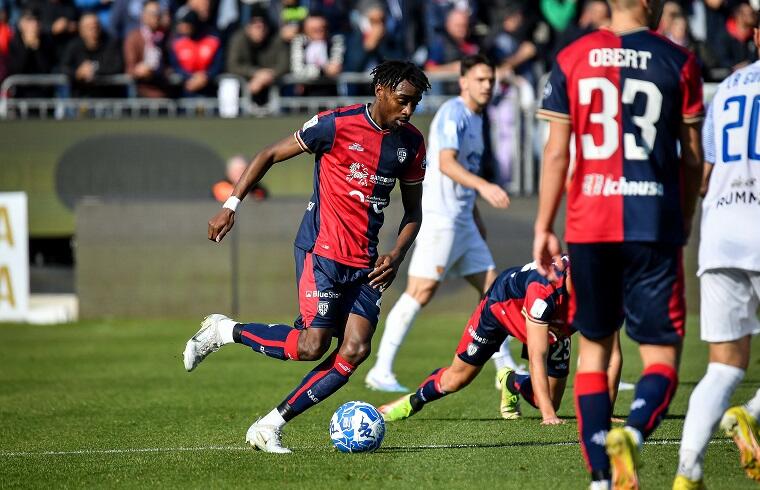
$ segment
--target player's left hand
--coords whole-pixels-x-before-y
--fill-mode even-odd
[[[390,254],[382,255],[377,258],[373,271],[367,276],[370,280],[369,286],[379,289],[382,292],[389,287],[395,278],[403,258],[392,251]]]
[[[566,423],[566,421],[562,419],[561,419],[555,415],[556,416],[543,418],[541,425],[561,425]]]
[[[563,266],[561,259],[561,245],[557,236],[551,231],[536,231],[534,236],[533,253],[533,257],[536,262],[538,272],[552,282],[558,279],[556,268],[561,271]]]

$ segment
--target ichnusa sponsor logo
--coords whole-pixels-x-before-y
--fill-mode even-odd
[[[598,174],[589,174],[584,176],[582,186],[582,193],[587,196],[664,196],[664,187],[662,183],[654,181],[629,181],[624,177],[620,177],[616,179],[608,175]]]

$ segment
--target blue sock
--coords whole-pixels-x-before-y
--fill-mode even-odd
[[[255,351],[263,354],[269,357],[285,360],[291,359],[298,360],[298,354],[297,350],[298,340],[301,330],[296,329],[288,325],[274,324],[249,323],[247,324],[238,324],[234,327],[233,334],[235,341],[246,345],[250,347]]]
[[[532,386],[530,374],[519,374],[512,372],[507,380],[507,389],[514,394],[518,394],[533,407],[538,408],[535,401]]]
[[[657,427],[666,413],[675,391],[678,383],[677,371],[671,366],[664,364],[653,364],[645,369],[636,387],[634,398],[626,425],[638,429],[643,438],[647,438]]]
[[[437,368],[421,383],[411,399],[412,406],[415,411],[421,410],[425,404],[439,399],[449,394],[441,390],[440,385],[440,380],[443,374],[448,368]]]
[[[610,429],[612,409],[608,389],[606,372],[585,372],[575,374],[575,398],[576,412],[582,452],[593,479],[610,479],[610,462],[605,449],[606,436]]]
[[[328,397],[347,383],[355,367],[338,355],[336,351],[305,376],[300,384],[278,407],[279,412],[287,422]]]

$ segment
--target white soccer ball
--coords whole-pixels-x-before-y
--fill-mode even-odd
[[[379,448],[383,440],[385,432],[385,425],[383,417],[374,406],[365,402],[357,401],[350,401],[340,406],[333,415],[330,422],[330,434],[333,444],[339,451],[348,453],[361,452],[371,452]]]

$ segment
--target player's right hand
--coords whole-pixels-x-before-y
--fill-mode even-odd
[[[208,239],[219,243],[232,228],[234,224],[234,213],[231,209],[223,208],[208,222]]]
[[[541,423],[541,425],[561,425],[566,423],[566,421],[554,415],[555,416],[548,417],[544,417]]]
[[[561,245],[559,240],[553,231],[536,231],[534,236],[533,253],[533,258],[536,263],[538,272],[551,281],[557,280],[557,266],[562,267],[561,252]]]
[[[484,183],[478,190],[480,196],[495,208],[505,209],[509,206],[510,202],[509,196],[503,188],[496,184],[490,183]]]

